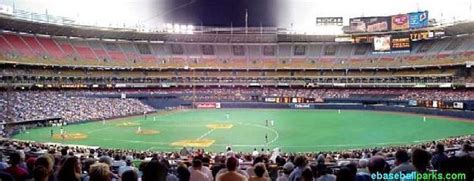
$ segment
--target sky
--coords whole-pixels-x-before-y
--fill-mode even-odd
[[[248,11],[248,26],[275,26],[283,28],[293,27],[314,28],[316,17],[325,17],[329,16],[344,17],[344,23],[348,24],[350,17],[371,16],[384,16],[421,10],[428,10],[430,18],[435,18],[439,21],[448,21],[469,19],[474,20],[473,5],[473,0],[451,0],[447,1],[431,0],[0,0],[0,4],[5,4],[20,9],[42,13],[47,11],[49,14],[70,17],[78,20],[78,22],[91,25],[112,26],[119,27],[125,24],[129,26],[144,24],[148,27],[158,27],[168,23],[191,24],[197,26],[203,25],[208,26],[245,26],[245,12]]]

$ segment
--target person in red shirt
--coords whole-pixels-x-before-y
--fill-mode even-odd
[[[15,152],[10,155],[10,165],[12,165],[5,170],[5,171],[10,174],[14,177],[16,181],[21,181],[27,179],[28,175],[29,175],[27,170],[26,169],[19,166],[21,159],[20,154],[17,152]]]

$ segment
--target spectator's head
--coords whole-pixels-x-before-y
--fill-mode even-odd
[[[194,159],[193,159],[192,163],[193,169],[200,170],[202,166],[202,162],[201,159],[197,158],[196,158]]]
[[[360,159],[358,163],[358,167],[362,169],[363,169],[367,168],[368,164],[368,160],[366,159]]]
[[[445,144],[439,143],[436,145],[436,151],[435,149],[436,153],[444,153],[445,148],[444,145]]]
[[[398,165],[403,163],[407,163],[408,162],[410,158],[406,150],[402,149],[400,149],[395,153],[396,163]]]
[[[253,165],[256,165],[258,163],[262,163],[263,162],[263,158],[260,156],[256,157],[255,158],[253,161]]]
[[[431,158],[431,154],[425,150],[417,148],[413,150],[412,157],[412,162],[417,171],[421,173],[426,172],[429,166]]]
[[[355,165],[353,164],[348,164],[348,165],[341,167],[338,173],[337,174],[337,181],[346,181],[355,180],[356,175],[357,171],[357,169]]]
[[[158,160],[151,160],[151,161],[147,163],[143,170],[142,180],[145,181],[157,181],[166,180],[167,174],[167,168],[161,164]]]
[[[266,170],[265,165],[263,163],[259,163],[254,166],[254,171],[257,177],[263,177],[264,173],[265,175]]]
[[[49,155],[44,155],[39,157],[38,157],[35,162],[35,165],[33,171],[33,176],[35,180],[43,181],[44,180],[48,180],[49,176],[52,174],[54,165],[52,159]]]
[[[124,172],[123,172],[121,176],[121,181],[138,181],[138,175],[136,171],[134,170],[128,170]]]
[[[236,170],[238,166],[238,160],[234,157],[229,157],[228,159],[227,157],[226,163],[226,167],[228,170],[229,171],[236,171]]]
[[[472,151],[472,147],[470,143],[471,142],[467,142],[463,144],[462,151],[467,152],[471,152]]]
[[[288,175],[291,174],[292,170],[293,172],[294,166],[291,162],[287,162],[283,167],[283,173]]]
[[[295,158],[294,166],[295,165],[297,167],[305,167],[307,165],[307,161],[305,156],[299,156]]]
[[[383,157],[379,156],[374,156],[369,160],[368,167],[370,173],[387,173],[388,171],[388,165]]]
[[[70,181],[80,180],[81,168],[81,164],[78,159],[78,158],[74,156],[72,157],[67,157],[61,166],[58,172],[58,181],[67,181],[72,180]]]
[[[312,170],[308,167],[304,169],[301,176],[301,181],[313,181],[313,175]]]
[[[179,165],[177,169],[177,175],[180,180],[181,181],[188,181],[190,178],[190,173],[185,164],[183,163]]]
[[[18,165],[21,161],[21,156],[19,152],[16,151],[11,154],[10,155],[9,163],[13,166],[14,166]]]
[[[91,165],[88,175],[89,175],[89,180],[92,181],[110,181],[111,179],[111,175],[109,165],[108,165],[104,163],[98,163]]]
[[[47,181],[51,172],[51,171],[46,168],[47,167],[42,166],[38,166],[34,168],[33,173],[33,177],[35,181]]]

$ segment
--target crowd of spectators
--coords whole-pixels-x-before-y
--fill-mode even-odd
[[[52,118],[62,118],[62,120],[69,122],[73,122],[91,120],[97,120],[139,114],[154,111],[154,109],[147,105],[136,99],[106,98],[92,97],[76,96],[73,94],[64,93],[59,91],[16,91],[14,92],[3,93],[0,97],[0,107],[4,109],[1,114],[3,120],[7,119],[12,119],[16,121],[25,121]]]
[[[472,180],[474,165],[474,152],[472,146],[473,136],[463,136],[414,145],[395,146],[333,152],[303,153],[284,153],[276,148],[272,151],[266,150],[249,152],[245,153],[233,151],[231,147],[223,148],[223,152],[207,152],[202,149],[197,150],[184,148],[178,152],[159,152],[115,149],[91,148],[68,145],[56,145],[6,140],[2,142],[0,158],[0,180],[55,180],[59,181],[68,180],[114,180],[133,181],[140,180],[147,181],[151,180],[170,181],[205,181],[250,180],[254,181],[265,180],[291,181],[302,180],[355,180],[359,181],[371,180],[371,174],[396,173],[458,173],[465,174],[465,180]]]
[[[316,88],[312,89],[294,88],[247,88],[237,87],[235,88],[194,88],[147,89],[127,90],[118,91],[114,90],[88,91],[89,90],[73,91],[22,91],[0,92],[0,109],[5,110],[0,115],[0,121],[9,120],[21,121],[60,117],[65,121],[72,122],[90,120],[97,120],[131,115],[154,111],[153,108],[143,103],[137,99],[125,98],[124,99],[107,97],[107,95],[113,94],[118,95],[122,93],[129,94],[133,94],[142,93],[154,95],[167,95],[172,94],[182,98],[187,101],[264,101],[265,98],[280,97],[287,97],[291,98],[295,97],[312,99],[316,102],[322,102],[326,99],[369,98],[381,98],[391,100],[443,100],[447,101],[458,100],[474,100],[474,90],[470,89],[463,89],[459,90],[449,89],[340,89]]]
[[[129,93],[141,93],[164,94],[177,94],[187,100],[191,100],[195,98],[198,100],[212,100],[217,101],[221,100],[238,101],[256,101],[255,97],[261,98],[272,97],[291,97],[312,98],[318,101],[322,101],[328,98],[346,98],[371,97],[380,97],[395,100],[442,100],[446,101],[465,100],[470,100],[474,99],[474,90],[470,89],[462,89],[458,90],[454,89],[374,89],[338,88],[274,88],[268,87],[260,88],[230,87],[223,87],[221,88],[188,88],[154,89],[150,89],[131,91],[126,91]],[[101,92],[97,92],[94,94],[102,94]]]

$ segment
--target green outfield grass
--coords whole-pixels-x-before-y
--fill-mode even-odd
[[[79,133],[87,135],[87,139],[71,140],[53,139],[50,134],[51,127],[27,130],[27,132],[14,136],[16,139],[95,146],[144,150],[165,151],[178,151],[182,146],[173,146],[172,143],[184,140],[204,140],[212,144],[205,149],[209,151],[223,151],[227,145],[232,145],[235,150],[249,152],[255,148],[260,149],[264,147],[273,148],[278,147],[287,152],[299,152],[341,150],[356,148],[364,148],[388,145],[413,144],[455,136],[474,134],[474,124],[466,121],[457,121],[451,118],[429,117],[423,122],[423,115],[403,114],[398,113],[344,110],[339,114],[337,110],[279,110],[257,109],[223,109],[219,110],[192,110],[157,113],[146,117],[139,116],[106,121],[105,125],[100,121],[65,126],[66,134]],[[143,131],[155,130],[159,134],[142,135],[137,134],[138,125],[138,123]],[[226,129],[213,129],[206,126],[211,124],[224,124],[233,127]],[[266,119],[275,121],[274,126],[265,126]],[[54,127],[54,132],[59,133],[59,127]],[[268,135],[268,145],[266,143],[265,135]],[[225,118],[227,113],[231,115],[229,119]],[[126,122],[127,126],[117,126]]]

